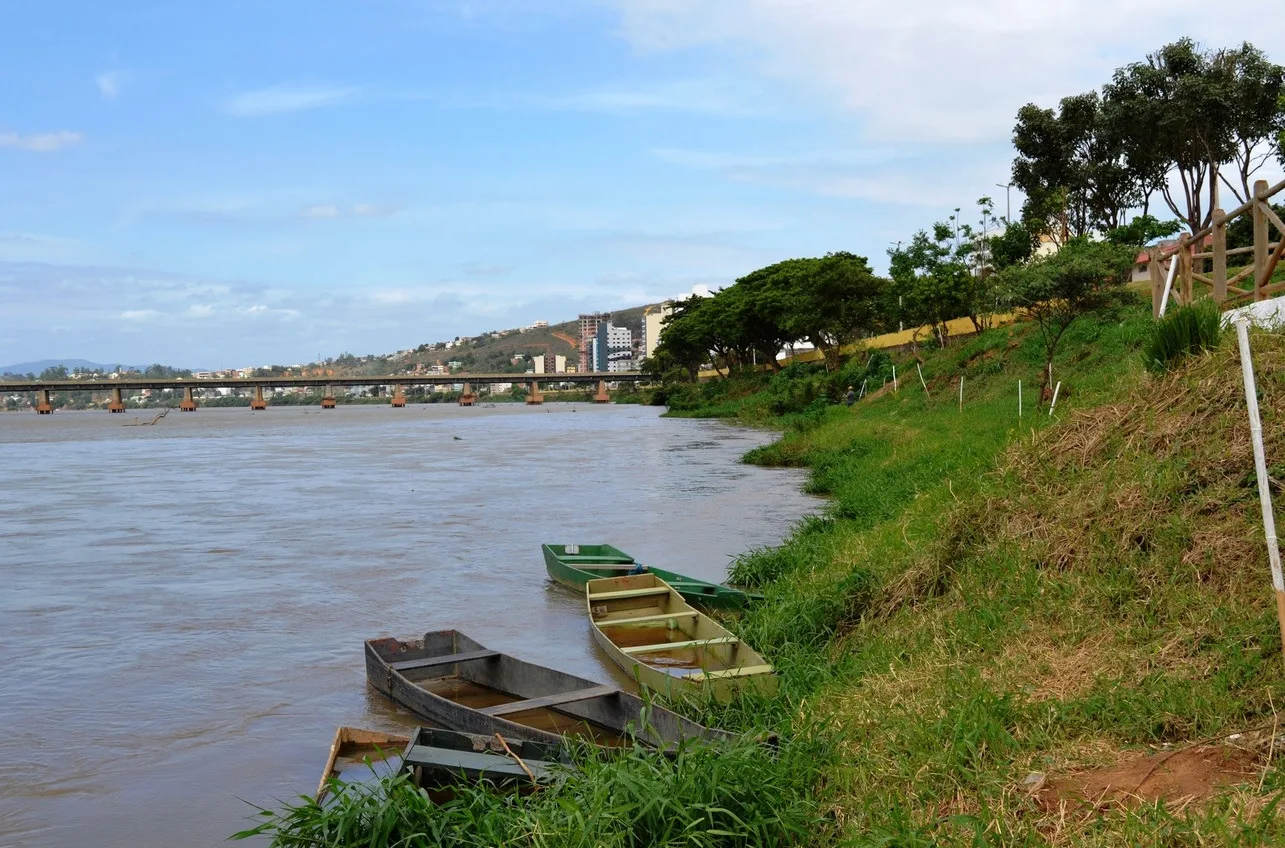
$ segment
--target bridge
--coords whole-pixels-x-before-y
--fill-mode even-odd
[[[129,376],[112,379],[0,381],[0,395],[30,393],[36,396],[35,411],[40,414],[52,414],[52,395],[56,392],[111,392],[112,398],[108,405],[109,412],[125,412],[123,392],[138,390],[183,390],[184,396],[178,407],[182,411],[194,411],[197,407],[194,391],[223,388],[255,390],[251,409],[267,409],[264,389],[306,387],[326,389],[321,404],[324,409],[337,406],[333,391],[335,387],[376,386],[394,386],[391,405],[398,408],[406,405],[405,388],[413,386],[436,385],[462,385],[463,391],[459,399],[459,405],[472,406],[477,400],[473,385],[527,383],[526,404],[543,404],[539,383],[596,385],[595,403],[608,403],[607,383],[651,381],[652,375],[639,372],[588,372],[555,374],[412,374],[348,377],[309,377],[191,378],[163,379]]]

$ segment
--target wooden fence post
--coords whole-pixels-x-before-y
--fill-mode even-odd
[[[1192,273],[1193,269],[1192,244],[1189,234],[1185,233],[1179,236],[1178,252],[1175,258],[1179,263],[1178,273],[1181,284],[1181,300],[1183,304],[1190,304],[1192,300]]]
[[[1213,238],[1212,297],[1216,303],[1221,304],[1226,300],[1227,292],[1227,223],[1223,210],[1215,209],[1212,216],[1213,226]]]
[[[1266,180],[1255,181],[1252,197],[1253,248],[1254,266],[1254,301],[1260,301],[1267,298],[1265,289],[1269,282],[1266,277],[1269,239],[1268,224],[1263,208],[1268,185]]]
[[[1153,318],[1159,318],[1165,283],[1165,276],[1161,266],[1161,249],[1157,247],[1150,250],[1150,259],[1148,263],[1148,270],[1151,282],[1153,305]]]

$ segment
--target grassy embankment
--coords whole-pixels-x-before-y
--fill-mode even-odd
[[[403,844],[442,845],[1113,845],[1279,844],[1285,837],[1275,798],[1285,784],[1273,767],[1276,703],[1285,692],[1237,360],[1231,341],[1162,378],[1144,373],[1139,352],[1152,323],[1141,307],[1120,319],[1086,320],[1072,329],[1053,367],[1063,386],[1056,417],[1031,402],[1017,419],[1016,380],[1037,386],[1043,356],[1029,326],[1015,325],[921,354],[927,397],[909,352],[895,353],[900,390],[880,386],[893,362],[852,362],[837,376],[802,368],[746,382],[724,381],[670,394],[677,414],[731,417],[787,430],[779,442],[750,453],[747,462],[810,467],[809,490],[832,498],[823,515],[806,520],[781,547],[750,552],[733,565],[733,578],[763,590],[768,599],[734,626],[780,669],[783,693],[774,700],[686,706],[711,725],[782,733],[779,755],[748,742],[716,757],[699,750],[673,761],[638,750],[619,762],[593,763],[560,786],[523,799],[468,792],[447,809],[428,809],[408,787],[325,814],[306,804],[277,822],[280,845],[391,845],[413,833],[435,833]],[[1285,338],[1260,334],[1255,343],[1269,458],[1285,458]],[[1124,763],[1123,798],[1076,773]],[[872,395],[851,409],[826,402],[865,372]],[[1192,743],[1221,740],[1241,732],[1236,744],[1184,760]],[[1173,759],[1137,763],[1130,753],[1158,751]],[[1206,778],[1234,783],[1197,799]],[[1160,785],[1179,763],[1184,779]],[[965,377],[965,405],[958,407],[959,376]]]
[[[850,377],[801,379],[776,376],[751,395],[731,384],[702,388],[713,403],[680,414],[712,413],[760,422],[779,409],[790,429],[778,443],[751,453],[747,462],[811,467],[810,490],[834,498],[825,516],[805,522],[783,547],[750,553],[733,566],[733,577],[767,590],[769,604],[743,622],[743,632],[778,663],[793,685],[811,691],[806,709],[834,720],[843,756],[825,775],[826,804],[854,844],[1267,844],[1285,839],[1274,793],[1285,785],[1267,760],[1284,678],[1238,363],[1233,341],[1162,378],[1144,373],[1138,351],[1151,327],[1140,308],[1121,321],[1088,321],[1074,328],[1053,368],[1064,384],[1055,419],[1030,408],[1016,420],[1016,379],[1037,383],[1042,358],[1029,326],[1000,329],[923,356],[927,398],[908,354],[899,356],[900,390],[863,401],[855,409],[800,407],[814,391],[843,388]],[[1252,730],[1204,771],[1242,785],[1190,804],[1178,795],[1201,789],[1193,783],[1168,793],[1170,802],[1076,804],[1064,775],[1132,761],[1128,752],[1180,746]],[[1256,351],[1269,460],[1285,471],[1285,338],[1258,335]],[[1151,794],[1163,762],[1128,790]],[[958,408],[958,376],[965,376],[965,407]]]

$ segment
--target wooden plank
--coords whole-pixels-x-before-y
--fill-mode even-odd
[[[453,773],[482,773],[517,778],[525,781],[529,779],[525,771],[512,759],[502,754],[467,751],[420,745],[411,746],[403,761],[406,765],[443,770]],[[545,776],[548,770],[547,763],[532,760],[525,762],[537,779]]]
[[[492,650],[478,650],[480,651],[467,652],[428,658],[390,663],[390,668],[397,671],[402,671],[492,658],[500,656],[500,652]]]
[[[627,647],[621,647],[620,650],[627,655],[664,652],[664,651],[716,645],[727,645],[739,643],[739,638],[732,636],[720,636],[707,639],[697,639],[675,642]]]
[[[483,708],[477,711],[489,716],[495,717],[537,709],[542,709],[554,706],[606,696],[620,691],[618,687],[610,685],[600,685],[594,687],[551,695]]]
[[[652,587],[640,589],[626,590],[587,595],[590,601],[653,596],[662,595],[668,595],[670,591],[668,587]]]
[[[706,680],[748,676],[772,673],[774,668],[768,664],[741,667],[709,672],[703,672],[687,676],[685,679],[692,680]]]
[[[614,620],[600,620],[594,622],[600,627],[604,627],[640,623],[698,617],[701,614],[693,610],[688,612],[684,612],[644,616]]]

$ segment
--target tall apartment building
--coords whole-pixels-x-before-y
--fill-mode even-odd
[[[634,370],[633,353],[633,339],[631,331],[626,327],[618,327],[607,322],[599,325],[597,339],[595,369],[601,372],[613,372]]]
[[[579,372],[583,373],[595,370],[595,363],[591,348],[593,341],[598,335],[600,325],[609,323],[612,317],[610,313],[579,314]]]
[[[659,305],[648,307],[643,316],[641,353],[643,359],[652,357],[659,342],[664,319],[673,313],[672,302],[667,301]]]

